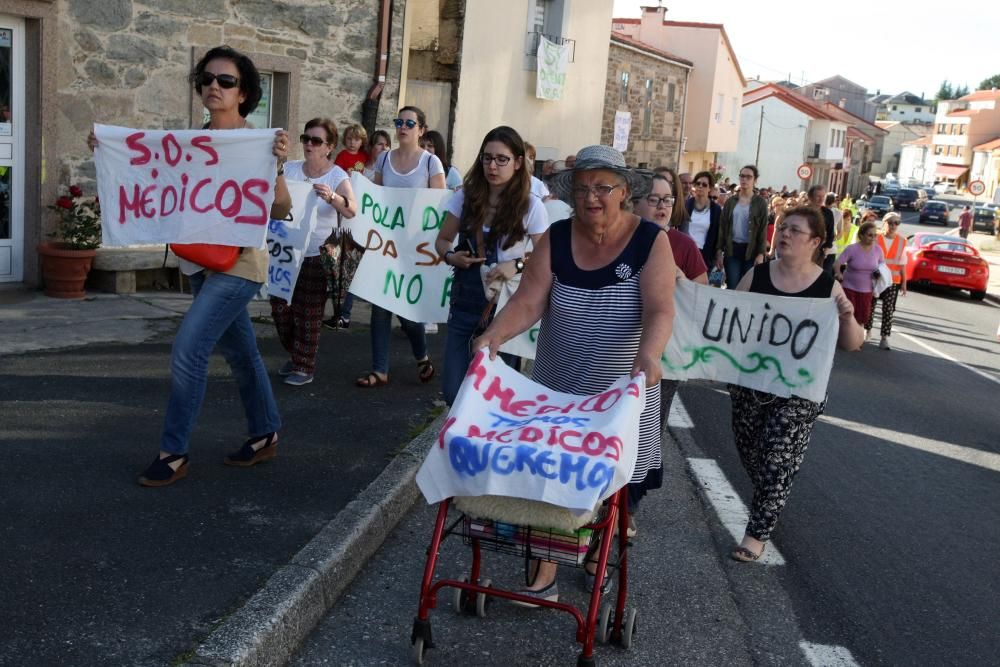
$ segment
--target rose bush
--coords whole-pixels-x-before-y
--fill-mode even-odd
[[[95,197],[84,196],[82,188],[77,185],[71,185],[68,189],[68,194],[61,194],[49,208],[57,212],[61,219],[56,232],[50,235],[65,243],[70,249],[93,249],[99,247],[101,242],[101,216],[99,200]]]

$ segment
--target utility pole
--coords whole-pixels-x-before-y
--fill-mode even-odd
[[[754,164],[759,167],[759,160],[761,143],[762,127],[764,116],[764,111],[763,102],[762,100],[760,110],[760,116],[758,134],[757,142],[756,155]]]

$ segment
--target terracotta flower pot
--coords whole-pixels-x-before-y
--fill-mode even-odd
[[[69,248],[60,243],[43,243],[36,246],[41,258],[43,279],[45,284],[44,293],[48,296],[58,298],[83,298],[85,294],[84,285],[96,253],[95,249],[78,250]]]

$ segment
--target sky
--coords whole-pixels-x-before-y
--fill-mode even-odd
[[[800,0],[759,0],[755,2],[727,0],[664,0],[668,20],[723,23],[746,79],[781,80],[790,77],[795,84],[814,82],[837,74],[866,87],[870,94],[908,92],[932,98],[944,79],[974,91],[982,80],[1000,72],[1000,2],[989,0],[935,2],[928,0],[840,0],[836,2],[804,2]],[[656,6],[656,0],[614,0],[614,17],[639,18],[641,5]]]

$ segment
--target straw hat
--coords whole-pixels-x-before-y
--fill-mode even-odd
[[[593,145],[582,148],[576,155],[576,160],[573,168],[562,170],[553,177],[550,184],[550,188],[558,197],[563,198],[569,197],[572,192],[574,174],[586,171],[597,170],[605,170],[614,172],[625,180],[633,197],[642,196],[648,192],[652,176],[652,171],[632,169],[627,167],[622,153],[611,147],[603,145]]]

